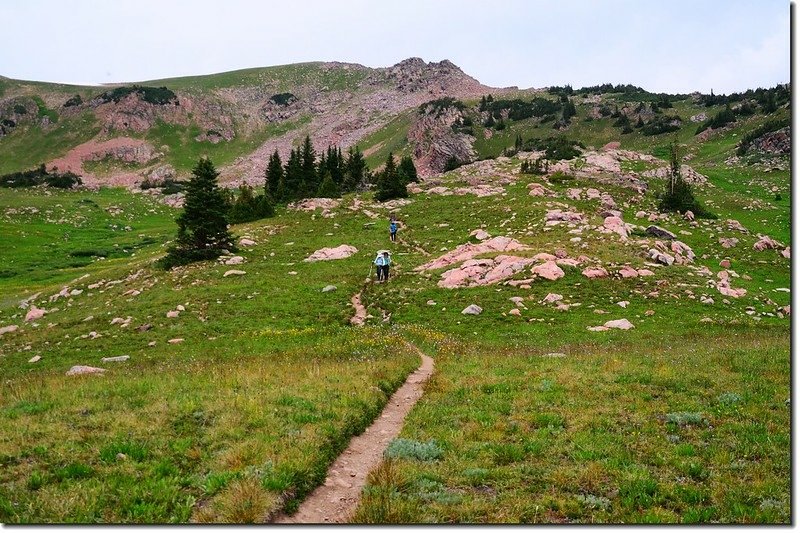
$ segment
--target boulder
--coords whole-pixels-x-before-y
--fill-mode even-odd
[[[650,225],[645,230],[647,234],[654,236],[658,238],[667,239],[671,240],[676,239],[676,235],[673,233],[665,229],[655,225]]]
[[[244,263],[244,257],[240,256],[232,256],[224,261],[225,266],[226,265],[239,265]]]
[[[100,374],[105,372],[105,369],[96,367],[81,365],[75,365],[68,370],[65,375],[69,376],[91,374]]]
[[[781,255],[785,258],[790,259],[790,246],[787,246],[781,253]]]
[[[446,267],[461,262],[469,260],[478,255],[493,252],[505,252],[528,249],[527,247],[515,239],[503,236],[497,236],[476,244],[471,243],[463,244],[439,257],[415,268],[415,271],[432,270]]]
[[[624,319],[613,320],[609,321],[604,324],[604,327],[618,329],[627,330],[631,329],[635,327],[629,320],[622,318]]]
[[[180,314],[180,312],[176,310],[171,310],[166,313],[166,317],[169,318],[178,318]]]
[[[654,274],[655,273],[648,269],[637,269],[637,273],[642,277],[653,276]]]
[[[235,275],[238,276],[245,275],[246,273],[245,271],[237,270],[227,270],[223,275],[223,277],[227,277]]]
[[[34,304],[27,312],[25,317],[25,321],[28,322],[38,320],[42,318],[46,314],[46,310],[37,308]]]
[[[484,310],[476,304],[472,304],[467,307],[460,312],[465,315],[479,315]]]
[[[565,275],[562,269],[553,261],[547,261],[547,262],[532,268],[532,272],[536,275],[552,281],[559,279]]]
[[[240,246],[248,247],[253,246],[255,246],[257,243],[251,239],[247,238],[241,238],[239,242]]]
[[[619,275],[623,278],[634,278],[640,276],[637,270],[627,265],[618,271]]]
[[[639,211],[637,211],[634,216],[638,219],[640,218],[644,218],[648,215],[647,214],[645,211],[641,210]]]
[[[126,361],[131,358],[130,357],[129,355],[123,355],[121,356],[105,357],[100,360],[103,362],[122,362]]]
[[[675,262],[675,258],[669,254],[660,251],[652,247],[649,251],[649,257],[653,260],[666,265],[670,266]]]
[[[719,266],[723,268],[728,269],[731,267],[731,263],[730,260],[726,259],[724,259],[720,261]]]
[[[552,303],[560,301],[563,299],[563,296],[559,294],[553,293],[548,293],[546,297],[542,300],[542,303],[549,304],[547,303]]]
[[[604,278],[608,276],[607,270],[602,267],[587,267],[582,271],[582,275],[590,279]]]
[[[735,247],[738,243],[740,239],[734,238],[726,238],[720,237],[719,242],[722,247],[727,249]]]
[[[763,251],[769,249],[776,249],[781,247],[782,245],[778,242],[768,236],[761,235],[758,241],[754,244],[753,248],[758,251]]]
[[[507,312],[510,315],[517,316],[521,316],[521,311],[517,308],[513,308]]]
[[[728,229],[738,231],[745,234],[750,232],[740,223],[736,220],[732,219],[727,219],[726,222]]]
[[[322,290],[323,293],[330,292],[337,290],[337,287],[334,285],[326,285]]]
[[[346,258],[358,252],[358,249],[349,245],[344,244],[334,248],[323,248],[316,251],[303,261],[308,262],[323,261],[330,260],[334,260]]]
[[[609,216],[604,219],[604,227],[613,232],[617,233],[623,240],[627,240],[629,233],[626,225],[620,217],[616,216]]]
[[[693,212],[689,210],[687,210],[684,214],[684,218],[688,221],[693,221],[695,220],[695,216]]]
[[[42,359],[40,355],[36,355],[27,361],[30,363],[35,363]]]
[[[19,327],[16,325],[10,325],[6,326],[0,327],[0,336],[5,335],[3,334],[10,333],[16,331]]]
[[[479,241],[483,241],[489,238],[490,238],[490,234],[484,230],[482,229],[476,229],[470,233],[470,237],[473,237]]]

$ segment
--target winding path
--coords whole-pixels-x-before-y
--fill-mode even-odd
[[[433,373],[434,361],[411,343],[406,343],[419,354],[422,362],[419,368],[408,376],[404,384],[393,394],[379,417],[360,435],[353,438],[347,448],[330,467],[324,484],[311,493],[293,516],[280,515],[275,519],[275,523],[344,523],[348,521],[358,506],[362,489],[366,483],[368,474],[381,463],[384,451],[392,439],[398,435],[402,427],[404,419],[423,393],[423,385]]]

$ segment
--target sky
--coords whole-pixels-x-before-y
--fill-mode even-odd
[[[570,84],[575,88],[602,83],[632,83],[654,92],[687,93],[694,91],[724,93],[790,82],[790,2],[786,0],[676,0],[368,0],[0,0],[0,20],[4,21],[0,49],[0,75],[18,79],[84,84],[139,81],[310,61],[346,61],[373,67],[387,67],[411,56],[434,62],[447,58],[484,84],[497,87],[516,86],[523,88]]]

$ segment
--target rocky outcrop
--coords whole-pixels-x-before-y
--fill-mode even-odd
[[[462,163],[472,161],[477,155],[472,147],[473,137],[464,133],[454,130],[452,125],[463,118],[462,111],[453,106],[442,109],[427,105],[417,116],[408,131],[407,136],[409,142],[413,148],[413,155],[418,172],[421,176],[425,176],[444,171],[447,162],[453,158]]]
[[[750,144],[748,150],[753,150],[767,154],[778,155],[787,155],[791,153],[791,132],[788,126],[773,132],[767,133],[756,139]]]

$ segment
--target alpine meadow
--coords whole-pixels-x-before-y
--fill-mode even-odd
[[[787,83],[728,93],[662,94],[629,83],[523,89],[485,86],[452,62],[410,58],[383,69],[342,62],[313,62],[102,86],[80,86],[0,78],[0,520],[7,524],[319,523],[398,524],[791,524],[791,88]]]

